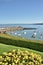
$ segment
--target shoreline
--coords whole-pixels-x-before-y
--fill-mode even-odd
[[[13,31],[20,30],[34,30],[35,29],[36,30],[38,28],[24,28],[20,26],[16,27],[6,27],[0,28],[0,33],[5,33],[9,31]]]

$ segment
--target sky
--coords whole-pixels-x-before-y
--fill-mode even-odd
[[[43,0],[0,0],[0,24],[20,24],[18,23],[23,24],[24,24],[27,23],[25,24],[32,23],[43,23]]]

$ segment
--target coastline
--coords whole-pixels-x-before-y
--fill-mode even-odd
[[[20,26],[16,27],[8,27],[0,28],[0,33],[5,33],[9,31],[13,31],[20,30],[36,30],[38,28],[24,28]]]

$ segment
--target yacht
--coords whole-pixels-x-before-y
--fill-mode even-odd
[[[17,35],[17,33],[14,34]]]
[[[35,30],[32,36],[34,38],[36,38],[36,32]]]
[[[18,36],[21,36],[21,34],[18,34]]]
[[[23,34],[26,34],[26,32],[23,32]]]
[[[42,38],[42,34],[41,33],[40,38]]]

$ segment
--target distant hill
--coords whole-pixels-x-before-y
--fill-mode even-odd
[[[43,23],[35,23],[32,25],[43,25]]]

